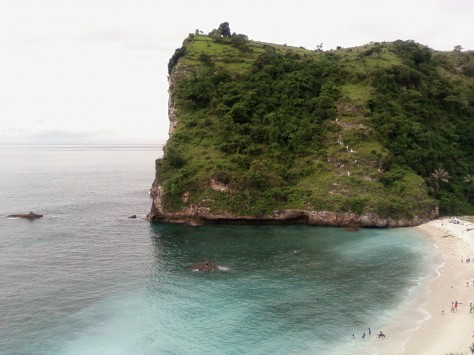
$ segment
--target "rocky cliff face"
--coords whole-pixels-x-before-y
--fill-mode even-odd
[[[169,76],[168,82],[169,80],[169,85],[168,94],[169,94],[168,105],[169,128],[168,134],[171,135],[176,128],[178,123],[178,121],[176,113],[177,111],[172,93],[175,87],[176,83],[175,79],[176,75],[174,74]],[[174,70],[174,73],[176,73],[179,67],[179,63]]]
[[[170,213],[163,210],[162,198],[163,190],[156,182],[152,186],[151,193],[153,200],[151,212],[147,216],[148,220],[153,221],[176,223],[181,223],[198,226],[208,223],[263,224],[304,224],[318,226],[341,226],[376,227],[380,228],[391,227],[406,227],[420,225],[438,217],[437,211],[433,211],[425,216],[416,216],[411,219],[401,219],[383,218],[373,213],[359,215],[349,212],[340,213],[328,211],[311,211],[290,209],[274,211],[271,215],[253,216],[235,216],[227,213],[223,214],[215,214],[211,213],[209,208],[197,206],[190,206],[178,212]]]

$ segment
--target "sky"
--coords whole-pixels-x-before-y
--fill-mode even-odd
[[[162,144],[168,137],[168,97],[167,64],[170,57],[188,35],[198,29],[207,33],[226,21],[230,23],[231,32],[247,34],[250,39],[315,49],[322,42],[324,50],[340,47],[360,46],[373,41],[414,40],[436,50],[451,50],[458,44],[466,50],[474,50],[474,40],[472,22],[474,18],[474,0],[468,0],[356,0],[271,0],[242,0],[236,1],[198,0],[0,0],[0,144]]]

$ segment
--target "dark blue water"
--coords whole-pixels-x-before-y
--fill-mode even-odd
[[[0,267],[0,353],[24,354],[319,354],[376,353],[376,343],[358,339],[369,328],[390,327],[398,313],[411,302],[434,260],[434,249],[425,239],[410,229],[385,230],[369,229],[351,233],[342,229],[299,226],[242,226],[220,225],[195,228],[177,225],[151,224],[143,220],[151,205],[148,190],[154,177],[154,159],[162,154],[159,146],[110,147],[4,147],[0,151],[3,172],[0,176]],[[219,262],[225,269],[214,273],[193,272],[188,265],[205,260]],[[32,221],[6,218],[9,213],[30,212],[44,213],[44,218]],[[420,316],[404,319],[407,327],[414,327]],[[126,218],[134,213],[138,220]],[[352,333],[357,334],[357,340],[351,340]]]

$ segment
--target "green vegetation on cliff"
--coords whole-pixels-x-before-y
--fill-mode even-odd
[[[312,51],[300,48],[249,41],[246,35],[231,34],[227,25],[206,35],[190,35],[172,57],[169,64],[172,102],[178,123],[166,145],[163,159],[157,160],[157,181],[163,188],[163,206],[166,211],[175,212],[187,206],[207,207],[215,214],[230,213],[237,216],[262,215],[281,209],[326,210],[359,214],[373,212],[385,217],[406,218],[425,214],[438,206],[443,214],[473,213],[474,193],[470,194],[474,169],[474,52],[438,52],[412,41],[373,43],[361,47],[328,51]]]

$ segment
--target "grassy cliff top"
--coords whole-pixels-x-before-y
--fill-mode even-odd
[[[373,212],[381,216],[408,218],[431,211],[438,205],[444,214],[473,213],[473,198],[470,191],[474,178],[474,52],[438,52],[412,41],[400,41],[368,44],[360,47],[323,51],[250,41],[245,35],[223,35],[215,31],[210,35],[190,35],[170,60],[170,96],[178,124],[166,145],[163,159],[157,160],[157,181],[163,188],[163,206],[166,211],[178,211],[188,206],[207,207],[214,213],[229,213],[233,215],[261,215],[280,209],[328,210],[338,212],[350,211],[359,214]]]

